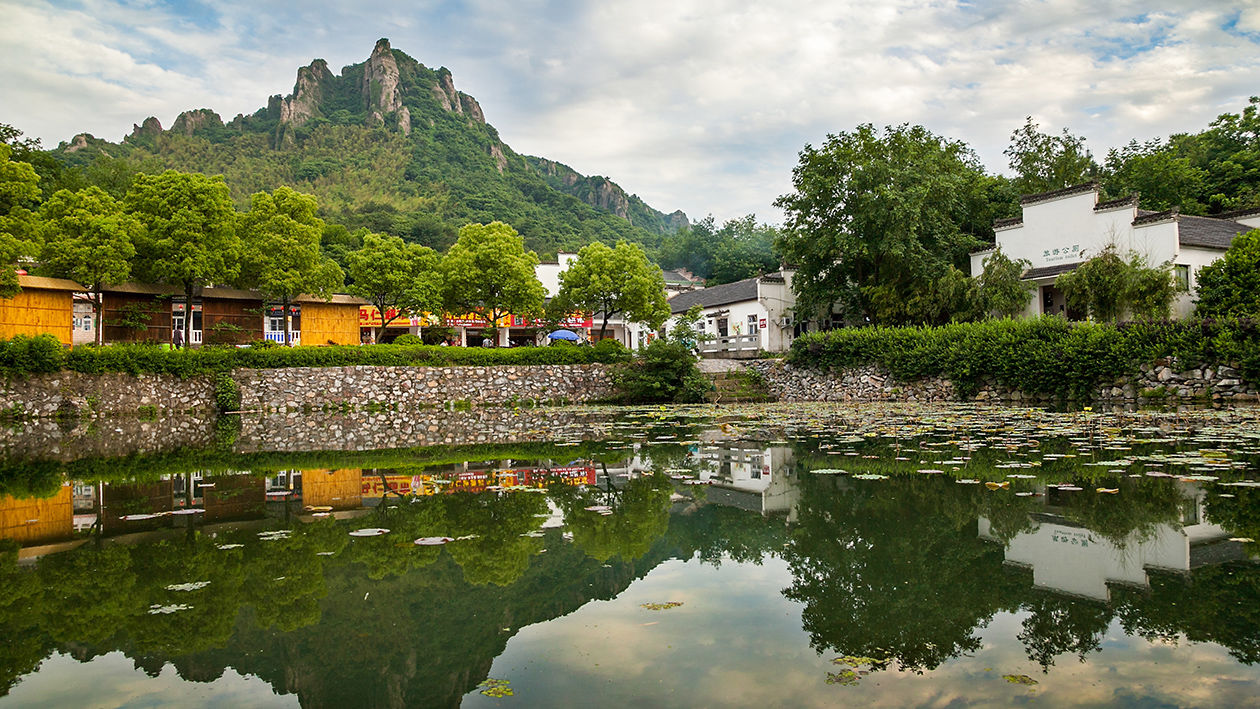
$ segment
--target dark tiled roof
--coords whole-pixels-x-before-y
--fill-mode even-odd
[[[993,228],[997,229],[999,228],[1022,225],[1024,219],[1022,217],[1016,217],[1000,219],[995,219],[993,223]]]
[[[1138,226],[1171,220],[1175,220],[1179,215],[1179,208],[1172,209],[1158,212],[1147,212],[1143,210],[1132,222],[1132,226]]]
[[[663,278],[666,283],[683,284],[692,284],[691,280],[676,270],[662,270]]]
[[[1059,274],[1074,270],[1082,264],[1079,262],[1074,262],[1030,269],[1025,272],[1022,277],[1023,280],[1029,280],[1042,278],[1059,275]]]
[[[1111,209],[1115,209],[1132,206],[1136,207],[1138,204],[1139,197],[1136,193],[1122,198],[1098,203],[1093,207],[1094,211],[1103,211]]]
[[[1035,194],[1022,196],[1020,201],[1021,205],[1027,205],[1082,193],[1095,192],[1099,189],[1099,183],[1095,182],[1089,182],[1056,190]]]
[[[1236,235],[1252,230],[1246,225],[1225,219],[1221,219],[1184,215],[1180,215],[1179,220],[1179,240],[1181,246],[1193,246],[1220,249],[1224,250],[1229,248]]]
[[[681,293],[668,300],[672,313],[684,312],[694,305],[700,305],[704,307],[710,307],[751,300],[755,300],[757,296],[757,283],[759,276],[732,283],[714,286],[699,290]]]
[[[1260,207],[1254,207],[1250,208],[1232,211],[1214,215],[1215,218],[1229,220],[1234,220],[1240,218],[1254,216],[1260,216]]]

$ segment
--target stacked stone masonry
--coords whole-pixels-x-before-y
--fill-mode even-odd
[[[607,365],[544,365],[481,367],[389,367],[367,366],[262,370],[235,370],[233,376],[240,388],[242,409],[262,411],[316,409],[345,406],[354,408],[378,405],[392,405],[399,408],[442,405],[451,402],[467,402],[471,404],[587,402],[608,396],[612,390],[610,374]]]
[[[749,362],[748,367],[760,372],[772,397],[782,401],[954,401],[958,399],[953,382],[941,377],[929,377],[906,382],[897,380],[879,367],[868,365],[835,372],[797,366],[777,360]],[[1170,360],[1160,360],[1143,368],[1136,377],[1128,377],[1100,385],[1095,395],[1096,401],[1147,401],[1174,400],[1226,402],[1254,402],[1260,400],[1256,388],[1243,382],[1234,366],[1182,368]],[[982,381],[973,400],[983,402],[1035,402],[1052,400],[1051,396],[1026,393],[991,379]]]

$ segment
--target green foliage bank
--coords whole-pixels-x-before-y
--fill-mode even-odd
[[[1236,364],[1245,382],[1260,383],[1260,327],[1253,319],[1132,322],[1128,323],[1071,323],[1055,316],[1029,320],[1001,320],[930,327],[875,327],[840,329],[802,336],[794,342],[788,360],[797,365],[831,369],[877,364],[902,381],[938,375],[951,379],[963,396],[975,392],[985,377],[1030,393],[1080,400],[1090,399],[1099,383],[1134,374],[1143,365],[1162,358],[1174,358],[1179,366]]]

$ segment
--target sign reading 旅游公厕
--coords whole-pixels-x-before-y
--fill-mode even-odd
[[[1078,243],[1073,245],[1043,250],[1043,260],[1049,263],[1053,263],[1066,261],[1070,259],[1075,260],[1081,255],[1081,249]]]

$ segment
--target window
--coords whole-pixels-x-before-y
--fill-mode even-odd
[[[757,314],[750,314],[748,317],[748,332],[750,335],[759,333],[759,326]]]
[[[1190,281],[1191,275],[1190,266],[1178,264],[1174,268],[1174,274],[1177,286],[1181,290],[1186,291],[1190,291]]]
[[[719,318],[717,321],[717,333],[719,337],[724,337],[728,336],[729,332],[728,326],[729,322],[727,318]]]

